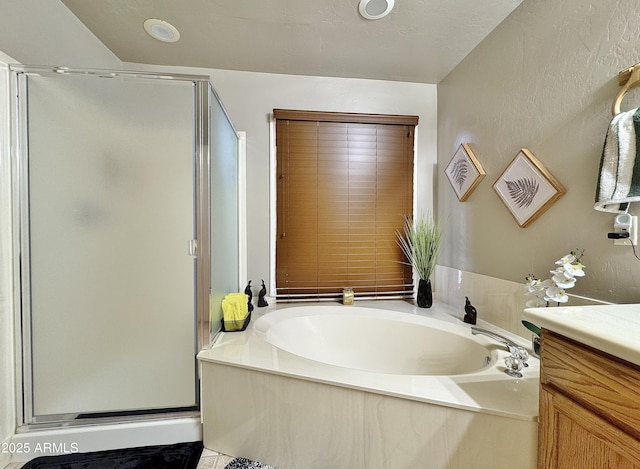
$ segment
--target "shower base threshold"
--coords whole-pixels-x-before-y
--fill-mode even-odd
[[[11,438],[11,448],[15,448],[11,455],[11,463],[25,462],[37,457],[82,452],[89,452],[131,447],[171,444],[185,442],[202,440],[202,427],[199,413],[194,413],[190,416],[170,418],[162,418],[133,421],[114,421],[107,423],[94,423],[87,425],[58,424],[55,428],[38,429],[30,428],[22,430]]]

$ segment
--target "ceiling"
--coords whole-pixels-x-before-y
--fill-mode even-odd
[[[61,0],[121,61],[128,62],[301,75],[360,78],[436,84],[524,0],[396,0],[395,8],[387,17],[377,20],[366,20],[358,14],[358,0]],[[147,35],[142,23],[149,18],[156,18],[172,23],[180,32],[180,41],[173,43],[160,42]]]

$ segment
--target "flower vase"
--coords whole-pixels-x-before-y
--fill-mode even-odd
[[[417,296],[416,300],[419,307],[424,308],[429,308],[432,306],[433,302],[432,288],[430,279],[425,280],[421,278],[418,284]]]

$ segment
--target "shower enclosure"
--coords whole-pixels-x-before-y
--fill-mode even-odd
[[[198,378],[195,355],[207,342],[219,319],[215,299],[221,292],[238,291],[237,135],[207,77],[115,71],[85,71],[60,68],[16,67],[12,68],[15,102],[13,106],[16,202],[15,232],[19,240],[21,345],[22,419],[23,426],[61,422],[86,423],[98,418],[134,418],[191,413],[199,409]]]

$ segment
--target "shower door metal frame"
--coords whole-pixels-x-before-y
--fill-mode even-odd
[[[199,415],[200,400],[199,376],[195,354],[209,343],[209,297],[211,280],[210,255],[210,214],[209,87],[209,76],[143,72],[11,65],[10,69],[11,79],[11,132],[12,177],[14,186],[13,217],[14,261],[16,329],[16,380],[18,400],[17,404],[18,432],[37,430],[50,427],[91,425],[96,423],[137,421],[151,418]],[[21,101],[26,94],[26,78],[27,74],[56,74],[85,75],[94,77],[135,79],[139,78],[191,82],[194,88],[194,223],[194,234],[196,239],[194,292],[195,304],[194,359],[196,408],[145,413],[141,415],[101,416],[74,421],[75,414],[35,416],[33,402],[31,327],[29,235],[29,195],[27,113]]]

